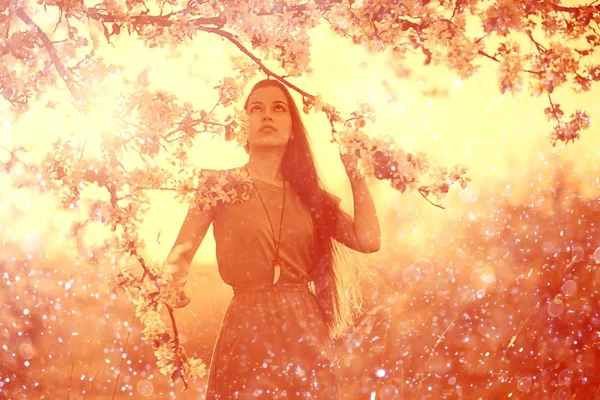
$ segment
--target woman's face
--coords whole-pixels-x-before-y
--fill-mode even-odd
[[[286,145],[291,134],[292,128],[292,120],[287,101],[283,91],[277,87],[263,87],[254,91],[249,97],[246,110],[249,118],[249,134],[248,141],[253,146],[279,146]]]

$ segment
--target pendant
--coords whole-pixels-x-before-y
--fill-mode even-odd
[[[274,264],[274,277],[273,284],[276,284],[278,281],[280,277],[281,273],[281,266],[278,262]]]

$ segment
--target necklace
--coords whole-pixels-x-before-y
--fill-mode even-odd
[[[275,234],[272,223],[267,210],[266,206],[258,189],[251,177],[252,184],[254,187],[264,208],[271,227],[271,231],[275,248],[275,257],[272,261],[272,266],[274,275],[273,284],[276,284],[280,277],[281,273],[281,262],[279,256],[279,250],[281,242],[282,223],[283,219],[285,204],[285,180],[283,183],[283,199],[282,210],[280,220],[279,237],[277,241],[275,239]],[[250,175],[246,167],[244,167],[249,176]]]

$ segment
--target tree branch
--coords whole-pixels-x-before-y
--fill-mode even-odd
[[[169,304],[165,304],[168,311],[173,330],[175,352],[177,356],[177,360],[176,364],[179,369],[182,367],[181,364],[183,360],[184,354],[183,350],[180,345],[179,334],[177,326],[173,308]],[[184,390],[188,388],[188,384],[182,373],[179,377],[181,378],[184,385]]]
[[[427,196],[424,192],[423,189],[419,188],[418,191],[421,196],[432,205],[441,209],[445,209],[446,208],[438,204],[432,202]]]
[[[308,93],[288,81],[282,76],[275,73],[265,66],[262,61],[246,48],[232,33],[220,29],[201,26],[197,29],[210,33],[216,34],[228,40],[236,46],[241,51],[248,56],[251,60],[255,62],[262,71],[269,76],[273,77],[303,96],[313,99],[315,96]]]
[[[228,40],[236,46],[241,51],[254,61],[265,74],[278,80],[287,86],[304,96],[310,98],[316,97],[308,93],[299,88],[288,81],[282,76],[275,73],[264,65],[261,60],[245,47],[232,33],[220,29],[226,23],[226,16],[217,16],[219,17],[198,18],[188,21],[189,24],[195,25],[199,30],[210,33],[216,34]],[[151,16],[142,15],[132,17],[129,21],[135,25],[143,25],[150,24],[165,27],[171,26],[174,22],[165,16]],[[87,8],[87,16],[102,23],[107,22],[121,22],[116,16],[103,14],[99,12],[96,8]],[[205,25],[216,25],[218,28],[207,26]]]
[[[150,24],[158,26],[167,27],[172,25],[175,21],[170,20],[168,15],[163,16],[141,15],[133,16],[127,21],[128,22],[134,25],[145,25]],[[102,23],[119,22],[125,22],[121,20],[116,16],[102,13],[97,8],[89,7],[87,10],[87,16]],[[223,26],[227,19],[223,16],[218,16],[216,17],[211,17],[197,18],[189,21],[189,23],[204,25],[210,25]]]
[[[550,93],[547,93],[547,95],[551,108],[551,110],[557,122],[558,126],[562,125],[561,124],[561,122],[557,114],[556,109],[553,103]]]
[[[600,12],[600,5],[590,5],[575,7],[567,7],[554,3],[550,3],[550,4],[555,11],[562,11],[571,13],[575,13],[583,11],[587,11],[589,10],[593,12]]]
[[[547,51],[547,49],[542,45],[534,39],[531,32],[527,32],[527,35],[534,44],[539,53],[543,53]]]
[[[78,101],[82,100],[78,91],[71,82],[66,69],[60,60],[55,48],[53,47],[52,43],[48,37],[43,31],[25,12],[22,8],[17,10],[16,15],[31,28],[36,31],[37,35],[44,45],[56,69],[74,98]]]
[[[481,50],[479,50],[478,53],[479,54],[493,60],[497,62],[501,62],[502,61],[497,58],[497,54],[492,56]],[[538,75],[542,74],[542,71],[525,70],[521,70],[519,71],[529,73],[531,74]]]
[[[479,54],[491,59],[497,62],[502,62],[495,56],[497,55],[492,56],[481,50],[479,50],[478,53]]]

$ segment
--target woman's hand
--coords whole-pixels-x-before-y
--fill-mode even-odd
[[[186,296],[185,292],[182,289],[178,291],[177,296],[175,307],[176,308],[180,308],[184,307],[190,303],[191,299]]]
[[[176,296],[174,308],[179,308],[184,307],[192,301],[187,297],[184,291],[184,287],[186,283],[187,279],[187,275],[183,275],[175,274],[173,280],[174,287],[176,292]]]
[[[179,308],[184,307],[192,301],[187,297],[184,291],[184,287],[187,281],[189,268],[186,264],[179,263],[171,261],[170,263],[168,258],[167,263],[168,270],[170,271],[172,278],[171,284],[174,289],[176,293],[176,296],[174,308]],[[181,245],[175,250],[177,251],[181,250]],[[179,253],[175,254],[179,256]]]
[[[354,179],[358,179],[362,178],[362,177],[358,170],[357,166],[357,162],[358,158],[354,155],[350,154],[343,154],[340,150],[340,157],[345,169],[347,174],[349,178]]]

